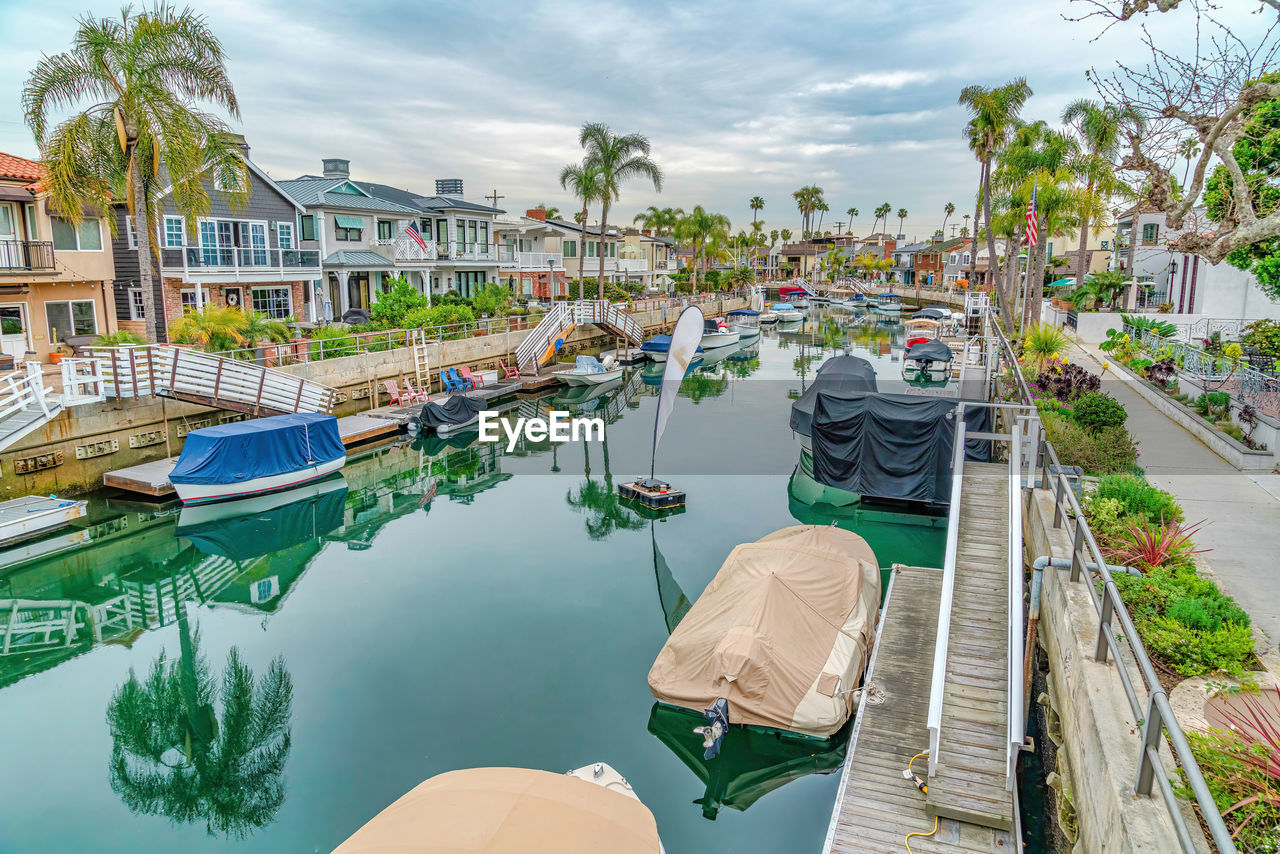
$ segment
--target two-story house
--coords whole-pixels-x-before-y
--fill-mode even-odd
[[[67,338],[94,336],[114,331],[111,285],[114,275],[109,222],[97,211],[84,211],[78,226],[59,216],[43,195],[40,184],[45,168],[38,162],[0,152],[0,354],[20,362],[28,358],[43,360]]]
[[[318,252],[301,247],[299,228],[300,205],[249,158],[249,147],[239,138],[244,172],[236,175],[207,174],[201,182],[209,198],[209,213],[191,221],[176,207],[170,189],[162,190],[153,240],[160,259],[160,275],[151,279],[159,317],[146,318],[140,278],[140,259],[135,228],[124,205],[116,205],[117,230],[111,243],[115,266],[115,311],[119,326],[162,341],[167,340],[167,325],[184,313],[212,305],[259,311],[276,320],[314,318],[314,285],[321,275]],[[238,205],[234,199],[238,180],[247,180],[248,201]]]
[[[499,274],[502,281],[508,284],[516,297],[539,300],[566,296],[567,290],[562,245],[562,232],[546,223],[545,209],[529,209],[523,217],[498,216],[494,221],[498,258]]]
[[[970,248],[971,238],[955,238],[948,240],[936,239],[927,246],[916,251],[913,257],[914,274],[917,282],[923,285],[943,286],[944,272],[953,252],[959,248],[961,255]]]
[[[568,281],[576,281],[580,273],[588,279],[600,276],[600,261],[602,254],[604,259],[604,277],[606,282],[622,278],[618,262],[620,238],[617,229],[611,227],[602,242],[598,225],[584,227],[574,222],[556,219],[546,220],[548,226],[553,228],[560,234],[563,260]]]
[[[929,242],[918,242],[895,247],[892,254],[893,266],[890,271],[891,281],[906,285],[912,285],[916,284],[914,261],[917,252],[930,246]]]

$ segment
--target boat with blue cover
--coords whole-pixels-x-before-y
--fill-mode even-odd
[[[295,413],[230,423],[191,431],[169,479],[184,504],[228,500],[290,488],[325,477],[341,469],[346,463],[346,452],[338,430],[337,418],[325,413]]]
[[[739,332],[741,341],[751,340],[760,335],[761,312],[750,309],[738,309],[728,312],[726,316],[730,329]]]
[[[640,347],[640,351],[653,361],[660,362],[665,362],[670,348],[671,336],[663,334],[655,336],[645,341]],[[703,348],[699,346],[695,352],[702,353]]]

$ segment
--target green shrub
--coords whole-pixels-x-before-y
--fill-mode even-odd
[[[1095,496],[1086,503],[1084,508],[1090,527],[1096,538],[1109,542],[1120,540],[1125,536],[1129,527],[1135,521],[1127,513],[1124,504],[1115,498],[1100,498]]]
[[[1166,613],[1168,617],[1190,628],[1202,631],[1217,631],[1226,623],[1233,623],[1246,626],[1250,625],[1250,618],[1232,599],[1219,595],[1204,595],[1179,598],[1169,602]]]
[[[1172,495],[1152,486],[1140,477],[1129,474],[1116,474],[1101,478],[1095,494],[1096,498],[1114,498],[1123,504],[1127,515],[1139,517],[1153,523],[1183,521],[1184,516],[1181,508]]]
[[[1142,633],[1148,650],[1162,658],[1173,669],[1186,677],[1203,676],[1219,670],[1233,677],[1241,676],[1253,650],[1253,637],[1249,627],[1236,624],[1225,624],[1218,630],[1206,632],[1192,629],[1169,617],[1161,617],[1153,621]]]
[[[424,307],[413,310],[403,319],[407,328],[450,326],[474,322],[475,316],[470,306],[462,303],[441,303],[428,308]],[[450,338],[458,338],[465,334],[464,329],[454,329],[444,336]]]
[[[1062,415],[1046,412],[1041,416],[1047,437],[1054,445],[1063,466],[1080,466],[1087,475],[1103,475],[1133,471],[1137,460],[1137,448],[1131,435],[1122,427],[1110,427],[1091,433],[1072,420]]]
[[[1117,400],[1103,392],[1087,392],[1079,397],[1072,405],[1072,419],[1090,432],[1096,432],[1103,429],[1123,426],[1127,418],[1127,411]]]
[[[1245,435],[1243,428],[1239,425],[1228,421],[1222,421],[1215,423],[1218,429],[1238,442],[1243,443]]]
[[[310,347],[310,359],[328,359],[351,355],[356,352],[356,339],[352,332],[332,325],[318,327],[310,332],[310,337],[313,342]]]
[[[395,329],[404,328],[407,315],[416,310],[427,307],[429,303],[428,297],[417,290],[402,275],[389,281],[391,287],[388,292],[380,294],[370,311],[370,325],[376,329]]]
[[[93,347],[114,347],[126,345],[141,345],[146,343],[145,339],[136,333],[128,330],[119,330],[115,332],[100,335],[93,341]]]

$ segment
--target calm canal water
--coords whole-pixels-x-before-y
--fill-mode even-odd
[[[806,760],[780,743],[747,742],[739,765],[703,779],[677,753],[686,723],[654,713],[645,675],[675,622],[736,545],[790,524],[838,522],[867,538],[885,568],[893,562],[940,565],[945,536],[944,520],[804,503],[789,486],[800,451],[788,427],[790,404],[825,358],[846,345],[876,363],[885,379],[898,377],[901,328],[834,313],[798,328],[768,331],[758,345],[705,365],[687,378],[659,454],[658,473],[688,492],[687,512],[653,522],[616,503],[612,484],[647,470],[657,379],[642,372],[608,395],[568,403],[609,419],[607,444],[523,445],[510,454],[495,446],[428,440],[373,449],[348,463],[342,488],[260,515],[195,523],[176,509],[95,497],[89,544],[66,543],[67,549],[37,560],[0,555],[0,598],[41,601],[27,616],[66,620],[65,602],[96,613],[101,639],[86,628],[0,656],[0,716],[5,772],[0,778],[0,852],[220,851],[326,852],[389,803],[428,776],[465,766],[512,765],[560,771],[602,760],[621,770],[654,813],[668,852],[818,851],[826,830],[839,775],[796,771]],[[839,753],[807,760],[813,770],[830,771],[839,764]]]

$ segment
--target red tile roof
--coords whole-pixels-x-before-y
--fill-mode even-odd
[[[33,181],[43,178],[44,168],[41,163],[21,157],[0,152],[0,178],[23,179]]]

